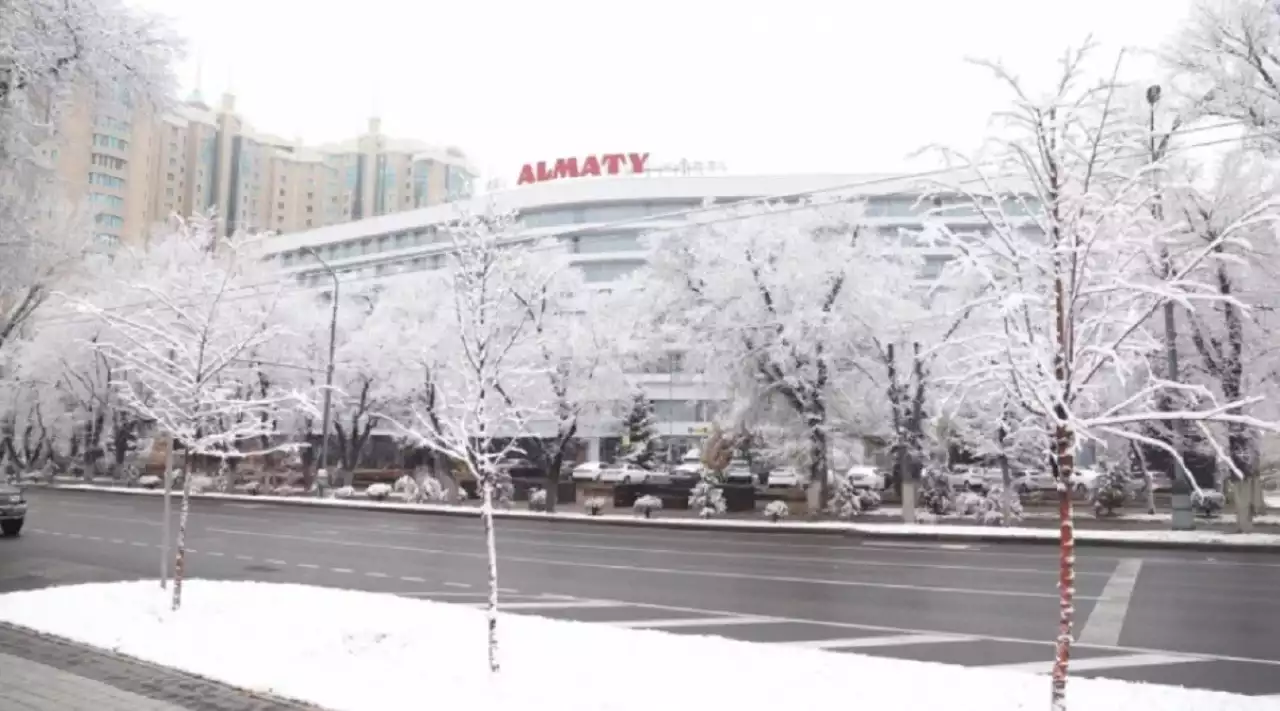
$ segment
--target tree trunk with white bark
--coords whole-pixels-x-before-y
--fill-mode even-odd
[[[172,610],[176,611],[180,609],[182,588],[184,578],[186,543],[185,537],[189,513],[189,500],[191,476],[189,471],[184,475],[180,510],[175,562],[174,569],[174,584],[172,596]]]
[[[498,618],[498,574],[493,513],[493,484],[491,475],[485,475],[482,487],[482,499],[481,516],[485,534],[488,568],[488,598],[487,613],[488,659],[490,670],[495,673],[499,671],[497,626]]]

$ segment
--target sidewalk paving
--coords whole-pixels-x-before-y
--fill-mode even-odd
[[[175,670],[136,661],[103,650],[34,633],[12,625],[0,624],[0,711],[295,711],[316,708],[311,706],[252,693]]]

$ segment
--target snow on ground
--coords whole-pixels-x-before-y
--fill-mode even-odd
[[[1058,540],[1058,529],[1046,528],[951,525],[821,521],[770,523],[762,517],[755,519],[640,518],[626,512],[596,516],[571,512],[546,513],[514,509],[495,511],[495,517],[514,519],[554,519],[654,527],[801,533],[810,532],[834,532],[901,537],[918,536],[933,539],[969,540],[1002,538],[1025,541]],[[1206,544],[1253,548],[1280,547],[1280,534],[1270,533],[1241,534],[1218,531],[1126,530],[1103,530],[1076,528],[1075,535],[1078,542],[1113,542],[1141,544]],[[438,504],[415,504],[388,502],[373,502],[366,499],[332,499],[212,493],[202,493],[191,497],[197,498],[327,507],[350,508],[447,514],[462,516],[479,516],[479,507]],[[159,496],[162,492],[155,490],[74,485],[56,488],[124,494]]]
[[[625,711],[734,709],[738,711],[775,711],[779,704],[800,709],[824,709],[856,697],[859,708],[901,711],[1039,711],[1049,706],[1049,677],[691,636],[523,616],[502,616],[499,627],[502,669],[495,677],[487,669],[484,613],[479,609],[372,593],[282,584],[188,580],[182,610],[174,614],[156,581],[78,585],[0,595],[0,619],[247,688],[309,702],[337,711],[393,711],[434,707],[480,711]],[[1071,708],[1093,711],[1273,711],[1276,702],[1222,693],[1108,680],[1075,678],[1068,687]]]

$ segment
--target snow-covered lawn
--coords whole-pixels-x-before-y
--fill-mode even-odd
[[[1048,676],[993,671],[613,627],[524,616],[504,616],[500,622],[502,672],[492,676],[487,668],[484,612],[471,608],[381,594],[282,584],[191,580],[182,611],[171,613],[168,598],[154,581],[79,585],[0,595],[0,619],[251,689],[309,702],[337,711],[391,711],[428,708],[506,711],[626,711],[735,709],[739,711],[830,708],[856,698],[858,708],[899,711],[1017,711],[1048,708]],[[1070,707],[1089,711],[1274,711],[1275,702],[1222,693],[1079,677],[1069,684]]]
[[[1057,528],[1007,527],[972,525],[953,525],[826,521],[787,521],[771,523],[762,516],[752,519],[640,518],[627,511],[597,516],[573,512],[546,513],[517,509],[495,511],[495,518],[544,520],[551,518],[558,520],[656,527],[766,532],[813,533],[820,532],[849,533],[888,537],[921,537],[933,539],[968,540],[1001,538],[1025,541],[1056,541],[1059,534]],[[1078,542],[1099,542],[1149,544],[1225,545],[1246,548],[1280,548],[1280,534],[1272,533],[1241,534],[1218,531],[1126,530],[1103,530],[1076,528],[1075,535]],[[430,513],[473,517],[480,515],[477,506],[437,504],[415,504],[392,502],[375,502],[368,499],[344,499],[212,493],[192,494],[193,499],[226,500],[294,505]],[[162,492],[155,490],[71,485],[57,487],[62,490],[76,490],[158,497]]]

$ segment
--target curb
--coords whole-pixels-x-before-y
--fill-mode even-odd
[[[926,530],[894,531],[889,523],[760,523],[740,521],[659,518],[651,519],[573,514],[548,515],[536,512],[495,510],[494,519],[535,522],[547,525],[555,524],[766,534],[829,536],[860,540],[921,541],[951,543],[1019,544],[1058,546],[1057,529],[1024,529],[1028,535],[1009,536],[995,533],[1009,529],[994,528],[990,533],[967,530],[947,530],[948,524],[938,524]],[[336,511],[369,511],[405,515],[421,515],[460,518],[480,518],[480,510],[444,506],[347,500],[320,499],[229,494],[190,494],[192,500],[235,502]],[[1280,553],[1280,535],[1274,535],[1276,542],[1244,539],[1238,542],[1123,538],[1125,532],[1076,529],[1075,547],[1127,548],[1267,554]],[[39,488],[72,493],[160,497],[163,493],[157,490],[91,487],[78,485],[34,485]],[[1221,533],[1225,536],[1243,535]]]

